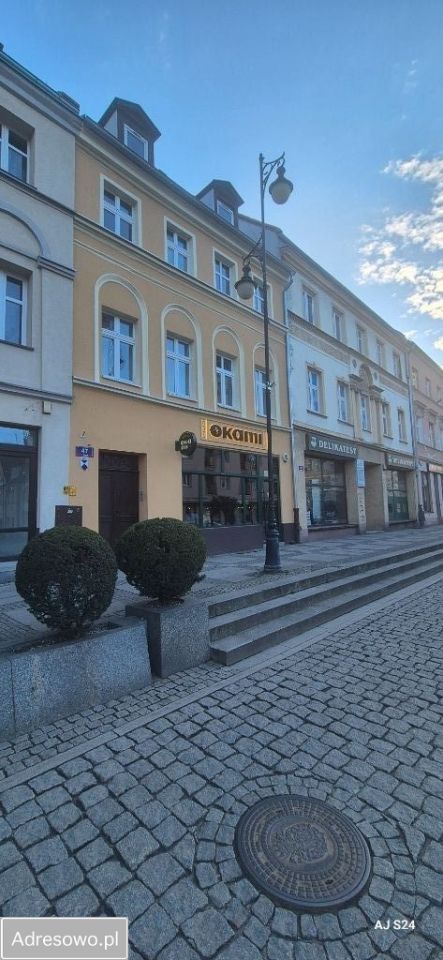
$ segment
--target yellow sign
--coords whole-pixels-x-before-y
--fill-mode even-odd
[[[205,419],[201,419],[201,440],[219,444],[225,447],[227,446],[240,448],[267,451],[267,436],[266,431],[259,428],[254,430],[243,426],[239,426],[234,422],[224,422]]]
[[[76,486],[71,485],[67,485],[63,487],[63,493],[71,497],[75,497],[77,494],[77,490]]]

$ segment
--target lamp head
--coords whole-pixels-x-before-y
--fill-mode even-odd
[[[288,199],[293,189],[293,185],[291,181],[285,177],[285,168],[282,163],[277,169],[277,179],[269,186],[269,191],[274,202],[278,204],[284,204]]]
[[[248,300],[252,298],[254,290],[254,282],[251,276],[251,269],[250,264],[247,260],[243,267],[243,274],[239,281],[235,282],[235,287],[240,298],[244,300]]]

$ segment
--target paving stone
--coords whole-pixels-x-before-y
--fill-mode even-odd
[[[68,792],[74,796],[78,795],[90,788],[97,785],[97,781],[91,769],[83,769],[79,772],[67,780],[64,785]]]
[[[257,917],[252,916],[246,925],[244,932],[247,937],[261,950],[266,944],[270,935],[270,931]]]
[[[182,938],[175,938],[159,955],[159,960],[200,960],[197,954]]]
[[[162,897],[162,905],[177,926],[183,924],[183,922],[193,916],[195,912],[206,906],[208,902],[207,896],[195,886],[191,879],[186,878],[182,878],[165,892]]]
[[[83,873],[80,867],[72,857],[48,868],[39,874],[39,882],[48,898],[52,901],[66,893],[74,887],[82,883],[83,879]]]
[[[93,890],[87,884],[83,884],[56,901],[55,910],[58,916],[65,917],[77,917],[90,916],[97,913],[99,906],[99,902]]]
[[[361,910],[357,907],[349,907],[339,912],[339,922],[345,934],[350,934],[358,932],[360,930],[367,929],[368,925],[367,919]]]
[[[175,857],[186,870],[191,870],[194,864],[195,852],[195,842],[192,837],[193,836],[186,836],[178,843],[174,846],[172,851]]]
[[[238,899],[234,897],[230,902],[224,912],[230,923],[236,928],[242,927],[247,921],[250,913]]]
[[[151,798],[149,791],[143,786],[139,784],[128,791],[120,795],[119,800],[126,808],[132,811],[136,811],[137,808],[150,802]]]
[[[208,890],[209,897],[214,906],[219,909],[227,905],[231,899],[231,895],[228,886],[222,882],[219,882]]]
[[[116,848],[131,871],[135,869],[154,852],[159,849],[159,844],[150,832],[145,827],[138,827],[117,843]]]
[[[105,842],[103,838],[99,837],[90,843],[78,850],[76,856],[81,865],[86,872],[90,870],[112,856],[112,848]]]
[[[204,958],[212,958],[233,936],[234,932],[221,914],[212,907],[208,908],[196,914],[182,924],[183,932],[197,951],[200,956]]]
[[[372,960],[373,956],[373,947],[371,942],[366,933],[363,932],[352,936],[347,939],[346,944],[354,960]]]
[[[118,774],[125,774],[124,768],[116,759],[108,759],[94,767],[95,776],[101,781],[105,783],[109,781]]]
[[[134,879],[124,886],[107,897],[107,902],[113,909],[116,916],[127,916],[131,923],[144,912],[154,901],[152,894],[143,883],[136,879]]]
[[[274,912],[274,906],[268,898],[262,895],[260,895],[257,901],[252,906],[253,913],[266,925],[268,925]]]
[[[37,793],[46,791],[53,787],[57,786],[64,783],[63,778],[55,770],[51,770],[29,781],[29,787]]]
[[[4,903],[2,910],[4,916],[26,917],[43,916],[53,912],[49,902],[39,889],[34,885],[19,893]]]
[[[82,812],[72,803],[67,803],[50,812],[47,814],[48,820],[52,828],[58,833],[59,833],[76,823],[82,817]]]
[[[22,855],[13,842],[7,841],[9,842],[3,842],[0,849],[0,861],[2,870],[6,869],[22,859]]]
[[[65,787],[57,786],[37,796],[37,802],[46,813],[53,811],[65,804],[69,803],[70,799],[69,793],[63,788]]]
[[[155,959],[160,952],[176,935],[176,929],[168,915],[159,904],[154,904],[129,927],[129,937],[134,946],[140,950],[144,956],[150,956]],[[147,954],[147,945],[149,945],[149,954]]]
[[[34,819],[41,816],[42,810],[40,806],[33,800],[27,802],[20,806],[16,807],[7,814],[7,820],[12,829],[15,831],[17,827]]]
[[[102,831],[112,843],[115,843],[138,826],[138,821],[135,816],[127,811],[126,811],[103,825]]]
[[[0,873],[0,906],[8,900],[13,898],[22,891],[34,884],[34,878],[32,873],[23,860],[21,860]]]
[[[196,867],[196,876],[200,887],[204,889],[211,887],[219,881],[219,876],[216,868],[213,864],[206,862],[199,862]]]
[[[0,817],[0,842],[12,835],[12,830],[8,822],[2,817]],[[14,838],[17,840],[17,837]]]
[[[351,956],[349,952],[342,942],[338,941],[333,941],[333,942],[325,944],[326,953],[327,953],[328,960],[349,960],[350,956]]]
[[[34,799],[34,792],[26,785],[21,785],[5,791],[0,794],[0,801],[2,806],[6,813],[8,813],[25,803]]]
[[[140,866],[137,872],[141,880],[150,888],[156,896],[160,896],[174,883],[182,876],[184,872],[183,867],[179,864],[175,858],[168,853],[161,853],[153,856]]]
[[[392,955],[400,960],[428,960],[434,949],[433,944],[424,940],[418,933],[413,933],[393,944],[391,948]]]
[[[98,831],[92,823],[85,819],[66,830],[62,835],[62,839],[70,850],[74,852],[81,847],[98,836]]]
[[[26,855],[33,868],[37,873],[49,866],[57,864],[68,858],[68,852],[62,840],[58,837],[54,837],[46,839],[27,849]]]
[[[109,797],[108,789],[103,784],[94,786],[78,795],[78,800],[85,811]]]
[[[146,806],[138,807],[136,813],[137,816],[145,826],[151,829],[155,827],[169,816],[169,810],[156,800],[151,800]]]
[[[239,936],[230,945],[219,954],[217,960],[262,960],[262,953],[257,948],[249,939],[243,936]]]
[[[119,887],[131,879],[131,873],[115,859],[111,859],[93,869],[88,875],[88,880],[101,897],[106,897]]]
[[[79,757],[62,764],[59,768],[60,772],[67,778],[72,778],[88,769],[90,769],[91,765],[84,757]]]
[[[267,957],[271,960],[292,960],[294,955],[293,950],[293,945],[289,941],[280,939],[272,934],[268,942],[267,949]]]
[[[124,770],[119,763],[122,772],[115,773],[111,779],[107,783],[107,787],[114,795],[119,796],[137,786],[138,782],[136,776],[129,772]]]
[[[271,924],[271,928],[273,932],[281,936],[293,939],[297,938],[298,930],[297,915],[287,910],[277,907],[274,914]]]
[[[184,836],[186,829],[183,824],[172,815],[170,815],[156,827],[152,831],[155,837],[163,847],[169,848]]]
[[[438,844],[432,840],[427,847],[423,854],[423,860],[425,864],[431,867],[435,870],[442,870],[443,862],[443,843]]]
[[[336,916],[330,913],[326,913],[315,917],[315,921],[318,937],[323,941],[328,940],[341,939],[342,936],[339,924]]]
[[[124,808],[113,798],[109,796],[87,809],[88,818],[99,828],[113,820],[120,815],[124,813]]]
[[[441,870],[443,865],[440,861],[440,874],[423,865],[419,865],[415,872],[415,882],[417,892],[422,895],[431,900],[437,901],[439,903],[443,903],[443,882]]]

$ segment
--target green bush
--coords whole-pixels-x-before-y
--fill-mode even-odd
[[[156,518],[136,523],[125,532],[115,546],[118,567],[125,573],[129,583],[135,586],[141,595],[158,599],[162,605],[182,596],[191,589],[204,563],[206,556],[206,547],[203,537],[194,526],[172,518]]]
[[[15,577],[17,591],[24,599],[33,615],[48,627],[58,631],[69,640],[84,632],[88,625],[102,615],[112,601],[117,575],[117,566],[113,550],[98,533],[87,528],[60,526],[45,531],[28,542],[18,559]]]

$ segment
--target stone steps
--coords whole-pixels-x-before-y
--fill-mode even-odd
[[[443,571],[443,546],[435,546],[406,552],[401,559],[392,555],[344,568],[326,571],[313,577],[295,578],[285,584],[281,582],[269,589],[275,593],[270,598],[268,588],[260,591],[260,600],[250,591],[238,600],[248,598],[248,606],[230,607],[232,596],[210,605],[210,646],[212,659],[225,665],[230,665],[301,634],[312,628],[397,591],[409,585]],[[225,604],[225,613],[217,612]],[[278,589],[285,589],[284,594],[278,594]],[[367,569],[356,573],[362,566]]]

